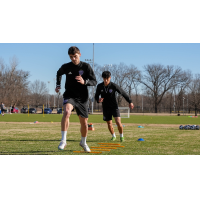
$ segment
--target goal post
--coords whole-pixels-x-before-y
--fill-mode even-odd
[[[120,114],[121,118],[130,118],[130,108],[128,107],[118,107]]]

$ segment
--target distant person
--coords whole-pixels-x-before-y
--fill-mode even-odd
[[[125,92],[124,90],[114,83],[110,81],[111,79],[111,73],[108,71],[104,71],[102,74],[103,82],[97,85],[96,93],[95,95],[95,99],[97,102],[98,103],[102,103],[103,111],[103,120],[107,122],[108,128],[112,136],[111,141],[115,141],[116,139],[116,137],[112,123],[112,116],[113,116],[117,125],[120,136],[120,141],[123,142],[124,140],[123,131],[123,127],[121,123],[120,113],[118,107],[115,94],[117,92],[122,95],[129,104],[129,106],[132,110],[134,107],[134,106],[131,99],[129,97]],[[101,98],[98,97],[101,95]]]
[[[5,104],[4,106],[3,102],[1,102],[1,113],[3,117],[4,115],[4,111],[6,111]]]
[[[11,111],[12,113],[15,107],[15,104],[13,104]]]
[[[57,85],[55,91],[58,93],[61,87],[60,87],[62,75],[64,74],[66,75],[65,90],[63,97],[63,108],[64,112],[61,123],[61,132],[62,138],[60,143],[58,147],[59,150],[63,150],[65,148],[66,144],[67,131],[69,126],[69,120],[72,110],[75,108],[80,121],[81,126],[80,130],[81,134],[81,140],[79,145],[83,148],[85,152],[90,152],[90,149],[86,143],[86,139],[88,131],[88,127],[87,123],[88,119],[88,107],[87,109],[88,101],[88,91],[87,86],[95,86],[97,83],[96,78],[92,69],[90,65],[87,63],[80,61],[81,54],[79,49],[74,46],[68,49],[68,54],[71,60],[71,62],[62,65],[60,69],[57,72]]]

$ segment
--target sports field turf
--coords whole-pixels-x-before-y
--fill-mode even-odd
[[[200,130],[179,130],[179,124],[199,124],[199,118],[190,118],[186,116],[132,116],[128,119],[122,119],[122,123],[124,126],[124,133],[125,141],[120,143],[117,128],[114,124],[117,140],[111,143],[122,144],[124,147],[113,149],[109,151],[105,151],[100,154],[83,154],[86,155],[200,155]],[[15,114],[11,115],[7,114],[4,117],[0,116],[0,154],[3,155],[79,155],[84,153],[74,153],[73,151],[79,151],[83,149],[79,146],[80,138],[80,127],[77,115],[72,115],[70,118],[71,123],[67,135],[67,146],[62,152],[57,149],[61,138],[60,129],[60,122],[62,115],[48,115],[34,114],[29,116],[21,114]],[[111,136],[107,128],[106,124],[102,119],[102,115],[89,115],[89,123],[93,123],[96,131],[89,131],[87,143],[91,148],[93,146],[98,147],[100,143],[110,143]],[[143,138],[145,141],[138,142],[138,138]],[[145,128],[138,128],[139,125],[143,125]],[[34,124],[33,121],[38,121],[38,124]]]
[[[186,116],[164,116],[154,115],[150,116],[146,115],[131,115],[130,118],[122,118],[122,123],[131,123],[152,124],[179,124],[177,125],[186,124],[200,124],[200,118],[193,118]],[[5,114],[4,117],[0,116],[0,123],[1,121],[8,122],[32,122],[36,121],[43,122],[60,122],[63,115],[59,114],[45,114],[43,118],[43,114],[30,114],[28,118],[28,114]],[[89,123],[104,123],[102,115],[89,115]],[[70,117],[70,121],[73,122],[79,122],[79,119],[76,114],[73,113]]]

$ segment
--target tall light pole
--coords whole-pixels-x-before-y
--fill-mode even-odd
[[[94,70],[94,42],[93,45],[93,59],[85,59],[85,61],[91,64],[93,64],[93,72]],[[94,96],[94,86],[92,86],[92,113],[93,115],[93,110]]]
[[[54,79],[54,109],[55,107],[55,77]]]
[[[112,68],[112,64],[108,64],[104,65],[104,70],[105,72],[105,67],[111,66]]]
[[[49,107],[49,85],[50,81],[48,81],[48,109]]]
[[[184,114],[184,100],[185,98],[183,96],[183,116]]]
[[[175,87],[174,89],[174,115],[175,113]]]
[[[143,93],[142,95],[142,114],[143,112]]]
[[[93,85],[92,98],[92,113],[93,115],[93,111],[94,97],[94,87]],[[94,70],[94,42],[93,44],[93,72]]]
[[[187,114],[188,112],[188,93],[187,95]]]
[[[86,62],[90,64],[93,64],[93,60],[91,59],[85,59]]]
[[[90,64],[93,64],[93,60],[92,59],[85,59],[86,62]],[[91,101],[92,101],[92,112],[91,112],[93,114],[93,88],[92,88],[92,98],[91,98]],[[89,102],[88,102],[88,107],[89,107]],[[94,71],[94,70],[93,71]],[[94,86],[93,86],[94,87]]]

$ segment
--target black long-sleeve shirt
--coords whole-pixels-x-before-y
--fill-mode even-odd
[[[61,67],[57,72],[57,84],[56,82],[57,87],[61,87],[61,79],[63,74],[67,75],[66,76],[65,89],[65,94],[64,92],[65,97],[78,98],[84,98],[84,99],[88,98],[88,91],[87,86],[95,86],[97,83],[95,75],[91,67],[88,63],[83,62],[79,61],[81,62],[78,65],[74,65],[72,62],[64,64]],[[75,77],[81,75],[85,82],[85,85],[83,85],[76,80]]]
[[[103,103],[102,101],[103,108],[111,107],[112,108],[118,108],[118,105],[116,99],[116,92],[117,92],[123,96],[128,103],[132,103],[132,101],[123,89],[121,88],[116,84],[112,82],[109,83],[107,87],[106,85],[105,87],[104,82],[103,82],[99,84],[98,85],[96,90],[95,99],[99,104],[99,95],[101,95],[101,98],[104,98]]]

